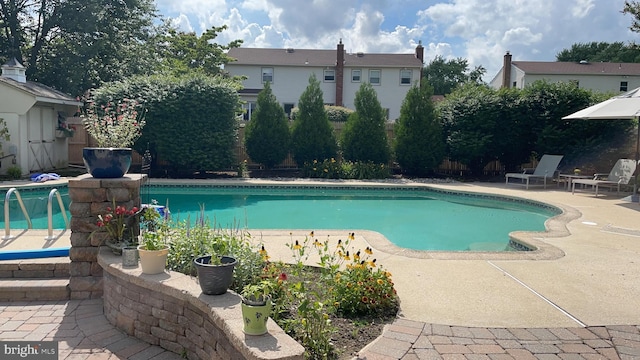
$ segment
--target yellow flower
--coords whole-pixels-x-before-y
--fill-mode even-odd
[[[310,237],[314,237],[314,231],[311,231],[309,235]]]
[[[376,267],[376,259],[372,259],[374,260],[368,261],[368,265],[371,267]]]
[[[384,281],[381,279],[377,279],[377,283],[380,285],[383,285]]]
[[[357,251],[356,255],[355,253],[353,257],[354,261],[359,261],[360,257],[360,251]]]
[[[322,245],[322,243],[321,243],[316,239],[315,238],[314,245],[317,247],[321,247]]]
[[[302,248],[297,239],[295,242],[295,245],[293,247],[294,250],[298,250]]]
[[[262,245],[260,251],[259,249],[259,254],[264,256],[265,254],[266,256],[267,252],[264,246],[265,245]]]
[[[371,254],[373,253],[371,248],[369,247],[368,247],[365,249],[365,253],[369,255],[373,255]]]
[[[350,257],[349,252],[348,250],[344,256],[345,261],[346,260],[350,260]]]
[[[354,240],[355,238],[355,233],[349,233],[349,240]]]
[[[342,240],[340,238],[337,243],[337,248],[343,248],[342,244]]]

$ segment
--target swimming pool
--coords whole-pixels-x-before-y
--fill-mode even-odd
[[[304,229],[311,230],[334,229],[356,230],[361,229],[380,232],[397,246],[417,250],[466,251],[503,251],[514,250],[509,247],[509,233],[513,231],[543,231],[545,220],[560,213],[559,209],[540,203],[520,199],[437,190],[425,187],[411,187],[291,186],[200,186],[152,185],[141,190],[142,202],[155,200],[161,205],[168,203],[174,219],[196,218],[203,204],[208,220],[222,227],[238,226],[250,229]],[[55,227],[63,227],[61,219],[56,219]],[[12,228],[18,228],[12,218]]]

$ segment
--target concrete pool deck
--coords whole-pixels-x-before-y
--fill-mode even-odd
[[[344,231],[315,231],[319,241],[329,234],[332,239],[344,238],[349,230],[357,232],[353,247],[362,248],[372,244],[378,264],[391,272],[401,301],[399,320],[385,331],[382,337],[365,348],[359,357],[370,359],[469,358],[468,354],[484,354],[486,358],[548,358],[634,358],[640,358],[640,228],[640,204],[628,202],[614,193],[594,197],[593,192],[571,193],[552,185],[546,189],[507,186],[503,183],[446,183],[427,185],[443,189],[514,196],[545,202],[570,210],[575,216],[565,217],[568,235],[551,237],[543,233],[535,234],[536,240],[549,245],[549,249],[557,252],[555,256],[534,258],[525,255],[521,258],[479,255],[462,258],[444,253],[427,253],[419,257],[410,252],[390,250],[381,245],[375,234],[351,229]],[[286,231],[251,231],[252,236],[266,244],[272,259],[288,259],[292,255],[285,244],[293,239],[302,239],[308,231],[295,231],[292,236]],[[491,328],[506,331],[502,341],[514,340],[511,348],[485,335]],[[616,332],[622,342],[611,345],[611,332]],[[466,342],[487,347],[476,351]],[[10,304],[4,303],[0,310],[10,311]],[[570,347],[556,352],[563,344]],[[304,181],[292,181],[298,186]],[[539,351],[533,351],[532,346],[537,346]],[[617,352],[611,353],[614,345]],[[567,357],[561,354],[577,355]]]

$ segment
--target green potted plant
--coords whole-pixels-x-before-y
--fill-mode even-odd
[[[271,311],[271,301],[270,294],[273,287],[273,281],[266,279],[255,283],[249,284],[244,286],[241,292],[241,310],[243,321],[243,330],[246,335],[261,335],[267,333],[267,324]]]
[[[207,295],[220,295],[226,293],[233,282],[234,268],[238,262],[236,258],[228,255],[221,255],[212,254],[196,257],[193,262],[197,271],[197,275],[199,284],[203,293]]]
[[[95,236],[100,236],[102,242],[112,250],[114,254],[121,255],[123,247],[132,246],[137,246],[137,217],[139,209],[135,206],[130,209],[123,205],[117,205],[114,198],[112,207],[107,207],[105,213],[98,215],[96,225],[99,228],[90,235]]]
[[[132,149],[130,148],[141,135],[141,131],[145,123],[144,116],[141,112],[139,103],[133,99],[123,99],[116,103],[97,104],[94,96],[90,96],[85,102],[84,112],[81,116],[83,126],[87,132],[97,143],[97,147],[87,147],[83,149],[83,160],[88,171],[94,178],[118,178],[124,176],[128,171],[131,164]]]
[[[164,234],[158,232],[144,231],[142,235],[142,240],[140,245],[138,245],[138,251],[143,274],[158,274],[164,272],[166,265],[169,248],[164,238]]]

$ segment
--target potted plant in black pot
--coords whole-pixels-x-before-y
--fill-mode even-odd
[[[83,160],[88,172],[95,178],[118,178],[123,176],[128,172],[132,158],[132,149],[130,148],[141,135],[141,130],[145,124],[143,113],[140,109],[140,104],[134,99],[124,99],[118,102],[110,102],[97,104],[95,97],[91,96],[85,102],[84,112],[81,116],[83,126],[95,141],[98,146],[83,148]]]
[[[226,293],[233,282],[234,269],[237,263],[237,259],[231,256],[210,254],[197,257],[194,259],[193,263],[197,271],[197,275],[199,284],[203,293],[207,295],[220,295]]]
[[[242,300],[241,305],[241,309],[243,320],[243,332],[248,335],[261,335],[267,333],[267,323],[271,313],[271,301],[270,294],[274,284],[269,280],[262,280],[256,283],[245,285],[242,290],[241,295]]]

